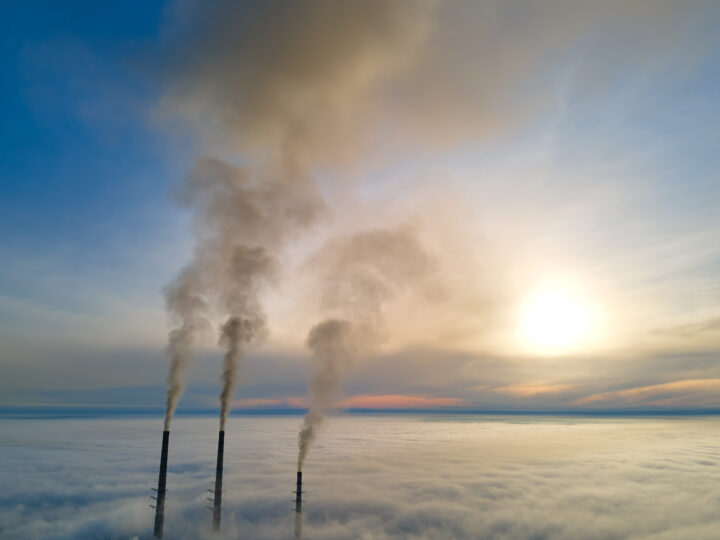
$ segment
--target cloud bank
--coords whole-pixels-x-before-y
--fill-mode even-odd
[[[326,540],[535,539],[539,538],[576,540],[615,539],[651,540],[688,538],[709,539],[716,537],[720,454],[714,441],[715,419],[622,419],[602,420],[564,419],[430,416],[425,418],[371,417],[337,417],[318,444],[305,470],[306,498],[304,532],[308,537]],[[147,507],[156,464],[158,441],[157,420],[104,420],[2,421],[3,435],[0,445],[3,489],[0,498],[0,518],[3,539],[147,538],[151,535],[152,513]],[[232,418],[226,441],[225,502],[222,538],[249,537],[260,540],[291,538],[293,526],[290,499],[294,476],[297,417],[289,418]],[[166,533],[168,538],[211,538],[211,512],[205,509],[205,493],[213,474],[215,418],[176,418],[170,457]]]

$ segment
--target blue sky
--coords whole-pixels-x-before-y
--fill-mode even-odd
[[[308,374],[301,340],[320,308],[310,305],[313,287],[302,263],[325,239],[367,228],[413,222],[426,245],[447,266],[446,301],[439,308],[403,298],[387,308],[388,347],[347,380],[348,394],[454,399],[468,407],[569,408],[600,401],[609,407],[718,407],[711,396],[718,384],[720,280],[720,143],[714,128],[720,120],[720,50],[712,29],[719,15],[712,3],[694,2],[651,9],[641,0],[630,10],[610,1],[606,8],[571,10],[561,31],[553,25],[564,3],[549,0],[541,12],[513,4],[494,29],[470,3],[443,4],[435,11],[409,10],[386,47],[355,50],[325,26],[320,27],[358,67],[372,65],[375,79],[336,69],[322,47],[301,32],[315,27],[311,17],[265,44],[284,59],[285,47],[311,42],[307,58],[317,58],[320,83],[290,70],[275,102],[264,102],[252,93],[270,80],[271,56],[250,57],[233,36],[219,49],[209,28],[232,35],[234,15],[257,16],[244,2],[220,25],[215,10],[194,2],[162,3],[27,2],[5,11],[0,54],[0,330],[4,404],[85,403],[87,393],[111,389],[104,404],[118,405],[124,388],[144,405],[163,402],[165,319],[162,291],[190,256],[194,240],[190,212],[177,206],[170,193],[200,156],[207,155],[247,164],[273,145],[259,135],[252,140],[232,122],[273,129],[284,120],[277,106],[299,107],[295,99],[309,89],[299,116],[311,118],[307,152],[330,212],[323,223],[292,244],[281,288],[267,295],[273,338],[248,361],[247,380],[237,399],[300,400]],[[559,283],[598,320],[586,342],[562,351],[540,351],[513,340],[515,318],[535,292]],[[187,405],[204,406],[212,401],[220,354],[211,335],[191,371]],[[243,62],[253,66],[260,82],[249,84],[247,103],[234,101],[244,88]],[[386,358],[385,379],[373,378],[372,370]],[[468,10],[466,35],[456,16]],[[643,396],[670,393],[669,402]],[[450,365],[455,376],[439,376]]]
[[[3,23],[2,76],[2,113],[4,120],[0,139],[3,155],[0,176],[2,183],[2,218],[0,231],[4,254],[0,289],[7,300],[32,308],[91,315],[98,309],[92,296],[93,286],[115,295],[155,292],[158,297],[158,274],[164,278],[163,257],[157,256],[157,249],[172,251],[179,239],[171,234],[177,219],[168,196],[169,181],[179,172],[175,161],[166,159],[164,143],[152,129],[148,115],[159,91],[151,79],[142,75],[143,65],[138,53],[159,37],[163,11],[162,5],[121,4],[110,8],[86,1],[63,7],[56,3],[29,2],[10,10]],[[2,310],[9,323],[20,315]]]

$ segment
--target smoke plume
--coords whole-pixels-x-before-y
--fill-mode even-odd
[[[267,334],[265,317],[260,300],[263,288],[274,283],[277,275],[274,252],[278,252],[294,230],[301,229],[312,223],[322,206],[315,190],[297,187],[309,180],[288,155],[283,161],[272,163],[269,169],[251,171],[216,159],[204,158],[198,161],[177,194],[179,201],[193,210],[196,236],[196,246],[193,259],[166,293],[169,312],[179,320],[179,326],[171,332],[168,350],[171,361],[166,425],[168,424],[182,391],[182,372],[191,357],[191,350],[200,330],[208,326],[206,314],[210,307],[228,313],[228,318],[222,327],[220,341],[226,348],[222,378],[221,407],[221,425],[224,425],[237,375],[239,361],[245,345],[261,342]]]
[[[259,299],[259,286],[265,282],[271,282],[275,275],[275,262],[261,247],[249,248],[245,246],[239,246],[235,250],[230,268],[229,287],[224,293],[226,307],[230,315],[221,330],[221,343],[227,347],[224,356],[223,371],[221,376],[222,388],[220,396],[221,407],[220,412],[220,430],[224,430],[238,373],[243,347],[254,342],[259,343],[264,339],[267,331],[265,317]]]
[[[326,309],[340,314],[343,318],[331,317],[313,326],[308,335],[306,345],[310,349],[314,364],[314,371],[309,389],[309,409],[303,420],[299,435],[298,470],[302,470],[308,452],[324,420],[326,411],[336,403],[340,394],[343,373],[358,357],[372,353],[383,341],[383,305],[402,293],[421,294],[435,275],[436,262],[424,249],[412,227],[401,227],[368,231],[331,241],[312,258],[311,263],[317,267],[321,276],[321,304]]]
[[[336,172],[348,165],[361,168],[395,149],[417,151],[444,149],[456,142],[503,132],[531,118],[552,99],[557,86],[552,78],[568,55],[593,51],[574,64],[573,79],[578,89],[592,95],[612,73],[633,67],[651,52],[656,56],[696,23],[681,2],[641,0],[596,3],[555,0],[527,5],[512,1],[369,0],[340,2],[336,0],[219,1],[179,0],[167,12],[169,56],[163,56],[164,91],[158,115],[189,124],[201,155],[180,192],[179,200],[194,212],[196,247],[191,261],[166,292],[167,308],[176,327],[170,334],[166,427],[183,391],[183,373],[201,332],[219,310],[226,319],[220,337],[226,348],[222,398],[225,415],[244,348],[252,342],[261,342],[266,327],[260,292],[271,280],[264,270],[235,273],[236,252],[261,249],[265,260],[279,266],[286,243],[316,222],[324,204],[312,171]],[[402,280],[390,268],[374,266],[364,261],[350,283],[331,278],[324,300],[329,310],[344,306],[339,319],[347,321],[356,332],[373,334],[380,305]],[[615,35],[616,47],[597,47],[597,37]],[[242,289],[246,304],[227,301]],[[348,288],[358,289],[354,298],[344,294]],[[694,51],[679,48],[685,59]]]
[[[303,421],[299,436],[298,470],[301,470],[310,446],[316,437],[318,430],[322,424],[325,416],[325,412],[336,400],[340,391],[341,369],[355,358],[356,352],[352,342],[352,326],[348,321],[333,319],[329,319],[316,325],[310,330],[307,340],[307,346],[311,350],[315,365],[315,369],[311,382],[309,392],[309,409]]]
[[[167,381],[168,387],[166,394],[166,411],[163,430],[168,431],[173,416],[184,387],[182,372],[191,360],[191,349],[198,331],[207,324],[203,314],[207,305],[200,292],[198,272],[196,265],[190,264],[180,274],[173,285],[166,289],[166,303],[168,311],[178,320],[178,327],[170,332],[167,348],[167,352],[170,363]]]
[[[260,303],[260,289],[272,281],[277,261],[287,240],[315,222],[324,205],[309,168],[320,147],[337,137],[340,126],[347,125],[350,111],[359,112],[357,106],[376,84],[404,62],[422,33],[424,2],[387,3],[379,0],[350,4],[324,0],[315,2],[183,2],[175,5],[176,29],[179,40],[160,110],[176,118],[188,120],[200,139],[216,157],[199,158],[178,194],[179,201],[194,212],[196,246],[192,260],[166,292],[167,308],[177,327],[170,333],[168,349],[170,368],[166,422],[168,426],[183,390],[183,373],[210,311],[220,309],[228,314],[219,339],[226,348],[222,378],[221,425],[226,418],[242,352],[247,344],[261,341],[266,332],[265,316]],[[335,154],[326,147],[322,152],[328,156]]]
[[[265,152],[287,141],[289,132],[300,141],[306,156],[325,163],[340,159],[361,162],[368,160],[369,142],[388,136],[394,149],[443,149],[462,140],[505,133],[535,118],[556,99],[558,76],[569,60],[574,66],[568,76],[583,95],[594,95],[615,76],[639,66],[654,68],[649,59],[669,51],[682,57],[666,59],[671,70],[694,55],[713,34],[706,11],[714,2],[697,0],[690,11],[683,2],[668,0],[607,0],[603,2],[552,0],[531,3],[514,0],[372,0],[341,2],[333,0],[280,0],[269,2],[183,0],[175,3],[170,15],[178,42],[170,86],[163,99],[163,110],[190,121],[216,152],[242,148]],[[677,46],[688,33],[695,36],[694,45]],[[602,38],[614,35],[611,45]]]

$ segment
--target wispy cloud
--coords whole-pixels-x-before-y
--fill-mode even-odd
[[[573,385],[565,384],[538,382],[533,383],[517,383],[493,389],[495,392],[507,394],[519,398],[550,394],[560,394],[565,393],[573,389]]]
[[[714,316],[698,322],[689,323],[660,328],[654,331],[656,335],[665,336],[687,338],[691,338],[703,334],[713,332],[720,332],[720,316]]]
[[[574,402],[575,405],[604,404],[610,403],[617,406],[634,405],[671,406],[675,405],[690,406],[706,406],[710,404],[720,405],[720,379],[716,378],[707,379],[697,379],[681,380],[658,384],[625,389],[621,390],[594,394],[579,399]]]
[[[340,405],[344,408],[375,409],[406,409],[423,408],[427,409],[451,407],[459,407],[466,406],[467,402],[458,398],[453,398],[411,395],[394,394],[386,395],[374,395],[367,394],[363,395],[358,395],[347,398],[341,401]]]
[[[245,398],[233,400],[233,409],[244,409],[287,408],[291,409],[304,408],[306,405],[303,397],[289,397],[287,398]]]

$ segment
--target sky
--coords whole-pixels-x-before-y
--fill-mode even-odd
[[[383,3],[283,2],[275,4],[179,1],[146,3],[27,2],[4,11],[0,56],[0,352],[0,406],[160,409],[164,407],[168,332],[178,324],[178,311],[165,310],[183,268],[194,268],[209,292],[178,410],[217,408],[223,352],[217,336],[225,317],[238,314],[228,301],[235,293],[224,272],[227,243],[260,246],[270,254],[276,273],[251,282],[249,304],[268,331],[247,349],[237,381],[234,410],[303,408],[315,365],[304,341],[313,325],[338,316],[365,330],[362,349],[343,371],[335,406],[363,409],[570,410],[659,410],[720,409],[720,216],[720,149],[715,127],[720,119],[720,50],[716,35],[720,9],[713,1],[574,2],[554,0],[533,3],[457,0]]]

